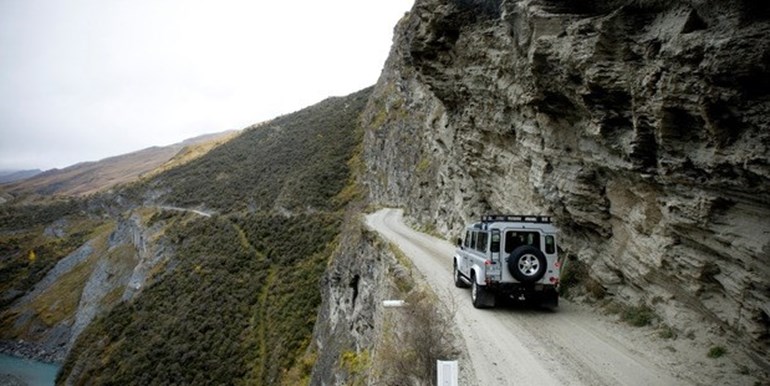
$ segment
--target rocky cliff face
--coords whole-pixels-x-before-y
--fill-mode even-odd
[[[360,227],[351,226],[345,231],[338,250],[332,260],[322,283],[323,302],[319,310],[319,318],[314,330],[314,349],[318,354],[315,363],[310,384],[352,384],[356,375],[344,368],[343,359],[345,353],[358,355],[374,347],[381,332],[381,317],[382,309],[379,305],[392,292],[387,281],[396,260],[385,246],[371,233]]]
[[[118,302],[132,299],[139,294],[158,266],[169,258],[167,243],[162,237],[162,221],[149,226],[139,213],[134,212],[94,231],[94,237],[72,253],[61,259],[32,290],[0,313],[0,319],[6,328],[1,335],[0,350],[18,356],[35,358],[53,362],[63,362],[81,333],[96,317],[112,309]],[[50,226],[45,233],[50,237],[66,237],[64,227]]]
[[[561,248],[564,257],[587,264],[590,276],[607,295],[627,303],[652,307],[663,322],[691,337],[707,339],[701,331],[728,335],[753,352],[758,363],[768,366],[770,347],[770,214],[770,131],[770,7],[761,2],[691,1],[513,1],[417,0],[413,10],[398,24],[391,54],[364,115],[366,178],[371,197],[378,203],[406,207],[417,221],[434,224],[439,231],[451,236],[464,224],[487,212],[548,213],[555,215],[562,231]]]

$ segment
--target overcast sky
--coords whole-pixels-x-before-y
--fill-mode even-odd
[[[0,169],[62,168],[81,161],[92,161],[156,145],[166,145],[206,133],[237,129],[306,107],[329,96],[346,95],[376,83],[390,48],[394,25],[411,7],[414,0],[297,0],[291,1],[213,0],[0,0]]]

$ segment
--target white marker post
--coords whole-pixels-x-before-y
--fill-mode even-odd
[[[445,361],[437,360],[437,386],[458,386],[458,365],[457,361]]]
[[[384,300],[383,302],[383,306],[387,308],[398,308],[406,306],[406,302],[403,300]]]

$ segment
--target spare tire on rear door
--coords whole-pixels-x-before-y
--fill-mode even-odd
[[[547,261],[541,250],[529,245],[523,245],[513,250],[508,260],[508,268],[512,276],[522,283],[530,283],[535,282],[541,279],[545,273],[547,268]]]

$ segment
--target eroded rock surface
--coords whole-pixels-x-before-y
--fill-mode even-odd
[[[423,223],[432,223],[438,231],[451,236],[466,223],[487,212],[554,213],[563,233],[561,245],[564,256],[588,264],[590,275],[609,295],[633,305],[645,304],[676,330],[699,339],[702,331],[729,336],[754,354],[756,362],[768,369],[770,346],[770,143],[770,7],[760,2],[691,1],[687,2],[623,1],[598,2],[417,0],[413,10],[397,25],[392,52],[364,115],[367,185],[375,202],[408,208],[411,216]]]

